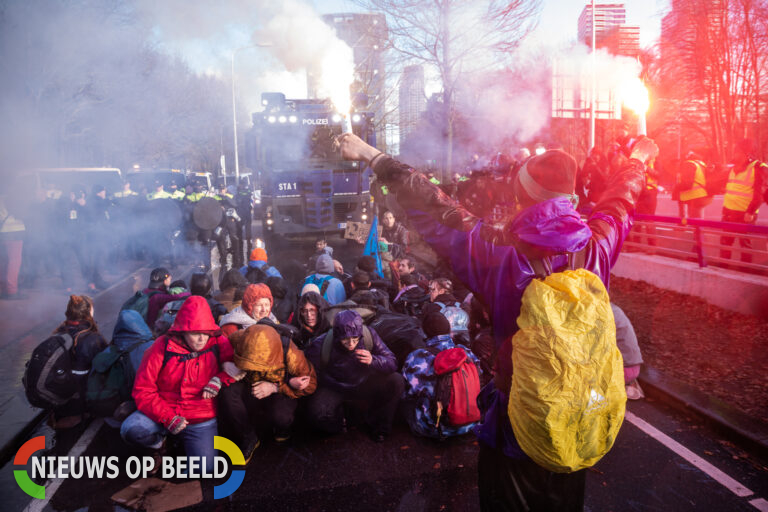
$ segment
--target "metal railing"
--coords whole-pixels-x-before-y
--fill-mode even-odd
[[[700,267],[717,266],[755,274],[768,275],[768,226],[716,221],[692,218],[684,219],[677,217],[637,214],[633,228],[624,244],[625,250],[660,255],[684,260],[697,262]]]

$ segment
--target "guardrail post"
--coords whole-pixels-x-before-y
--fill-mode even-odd
[[[695,239],[695,246],[699,265],[702,269],[707,266],[704,256],[704,249],[702,235],[700,226],[695,226],[695,231],[694,235]]]

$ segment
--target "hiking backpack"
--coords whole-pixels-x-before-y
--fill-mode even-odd
[[[122,305],[121,310],[131,309],[140,313],[145,322],[147,321],[149,303],[150,297],[162,291],[158,290],[152,290],[147,293],[142,291],[138,291]]]
[[[397,360],[398,367],[400,368],[409,354],[418,349],[427,347],[424,342],[425,336],[422,330],[420,321],[416,318],[387,310],[381,310],[376,315],[370,324],[385,344],[393,353]]]
[[[465,310],[461,308],[461,304],[457,302],[447,305],[441,302],[434,302],[441,307],[440,313],[444,315],[449,322],[451,327],[451,334],[459,333],[468,331],[469,319],[469,315]]]
[[[327,294],[327,290],[331,280],[334,276],[328,275],[320,277],[316,274],[312,274],[306,278],[302,286],[302,287],[308,284],[313,284],[317,286],[320,290],[320,294],[324,299],[328,300]]]
[[[252,284],[265,283],[269,276],[268,271],[271,267],[267,264],[260,267],[249,266],[246,272],[245,276],[248,282]]]
[[[432,403],[433,416],[436,420],[435,426],[439,429],[441,425],[441,419],[443,425],[460,426],[479,421],[481,417],[481,413],[477,404],[477,398],[481,389],[478,369],[473,360],[468,357],[464,349],[460,347],[455,347],[439,351],[431,348],[427,349],[435,355],[433,362],[436,378],[434,399]]]
[[[552,273],[542,260],[530,262],[537,278],[532,280],[523,293],[520,314],[517,320],[519,329],[512,338],[512,354],[513,372],[508,408],[510,422],[521,449],[537,464],[553,472],[566,473],[592,466],[612,447],[624,418],[626,402],[622,358],[616,343],[615,325],[607,291],[599,277],[583,268]],[[569,255],[570,269],[574,268],[572,255]]]
[[[75,341],[70,334],[65,332],[52,335],[37,346],[34,350],[30,359],[26,364],[22,382],[28,402],[34,407],[48,409],[60,406],[79,395],[78,390],[78,383],[72,372],[74,358],[73,353]]]
[[[141,345],[149,341],[143,340],[134,344],[122,351],[111,345],[94,357],[87,382],[86,395],[86,402],[87,410],[96,416],[101,417],[112,416],[115,410],[124,402],[130,400],[135,376],[135,372],[130,360],[130,353]]]
[[[418,318],[422,313],[423,306],[429,302],[429,295],[425,292],[417,294],[419,292],[407,293],[416,290],[423,290],[417,286],[400,296],[392,305],[392,309],[396,312]]]
[[[169,302],[164,305],[162,310],[155,322],[154,329],[156,335],[158,336],[166,333],[174,323],[176,317],[184,302],[189,297],[185,297],[181,299]]]

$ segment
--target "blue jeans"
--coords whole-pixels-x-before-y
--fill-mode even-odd
[[[120,431],[122,439],[130,445],[153,449],[159,449],[169,432],[163,425],[152,420],[139,411],[135,411],[122,422]],[[183,444],[186,456],[204,457],[206,470],[209,472],[213,471],[215,451],[213,446],[214,438],[217,434],[217,420],[214,418],[201,423],[190,424],[178,434]]]

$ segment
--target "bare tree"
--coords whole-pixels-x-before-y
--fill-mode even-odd
[[[488,0],[482,2],[467,0],[353,0],[360,6],[370,11],[384,13],[387,18],[391,48],[412,63],[418,62],[435,71],[442,85],[442,98],[445,105],[446,145],[442,164],[443,178],[447,178],[453,165],[453,152],[454,124],[456,120],[455,95],[457,84],[465,74],[488,68],[496,63],[494,56],[503,55],[516,47],[535,25],[535,17],[540,5],[540,0],[514,0],[510,1]]]
[[[662,93],[677,105],[679,123],[700,134],[719,161],[724,162],[731,153],[734,143],[744,137],[754,138],[764,147],[760,128],[762,111],[765,107],[765,76],[768,71],[767,9],[765,0],[673,0],[671,13],[665,18],[666,29],[661,47]]]

